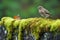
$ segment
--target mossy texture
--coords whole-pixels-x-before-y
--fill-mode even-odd
[[[3,17],[0,22],[0,26],[2,24],[4,24],[5,27],[8,32],[7,35],[7,40],[13,39],[12,38],[12,32],[15,27],[14,33],[18,33],[18,40],[22,40],[23,39],[22,35],[23,35],[22,31],[24,30],[22,29],[26,29],[27,33],[29,32],[27,31],[31,31],[31,32],[36,40],[39,40],[37,39],[41,36],[39,36],[40,33],[48,31],[53,32],[57,32],[58,31],[59,33],[60,29],[60,19],[52,20],[53,19],[40,18],[30,18],[17,20],[14,19],[9,17]],[[57,29],[58,29],[58,30],[57,31]]]

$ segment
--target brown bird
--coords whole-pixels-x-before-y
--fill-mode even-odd
[[[13,18],[17,20],[20,20],[21,18],[19,15],[19,14],[13,17]]]
[[[49,11],[47,10],[42,6],[38,6],[38,9],[41,16],[45,18],[50,18],[51,16]]]

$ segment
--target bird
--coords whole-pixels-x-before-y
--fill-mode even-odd
[[[18,14],[12,18],[15,18],[13,19],[19,20],[22,18],[18,15],[20,14]]]
[[[42,6],[38,6],[38,10],[41,16],[42,17],[47,18],[51,17],[51,15],[49,11]]]

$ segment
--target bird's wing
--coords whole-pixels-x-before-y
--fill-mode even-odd
[[[49,14],[51,13],[47,10],[45,9],[43,10],[47,13],[45,14]]]
[[[45,10],[46,15],[51,16],[50,12],[47,10]]]

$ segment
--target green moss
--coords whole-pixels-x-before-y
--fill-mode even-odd
[[[22,40],[22,36],[21,35],[23,35],[21,31],[23,31],[23,29],[26,29],[28,27],[29,28],[30,27],[30,29],[29,29],[31,31],[35,38],[37,40],[40,36],[39,36],[39,33],[46,32],[46,31],[55,32],[59,31],[60,28],[60,19],[52,20],[52,19],[45,19],[45,18],[28,18],[28,19],[20,19],[20,20],[16,20],[8,17],[4,17],[4,18],[2,18],[1,22],[3,23],[4,20],[5,23],[4,24],[6,28],[8,30],[8,34],[7,35],[8,35],[7,39],[8,38],[8,40],[9,40],[9,38],[11,38],[12,36],[10,32],[13,31],[13,28],[17,28],[17,25],[20,25],[18,26],[18,30],[15,30],[15,33],[18,33],[18,40]],[[15,22],[12,23],[13,20],[15,20]],[[12,24],[14,25],[12,26]],[[26,31],[28,31],[27,29]],[[5,19],[3,20],[3,19]],[[57,29],[58,29],[58,30]],[[10,35],[10,36],[9,36]]]

